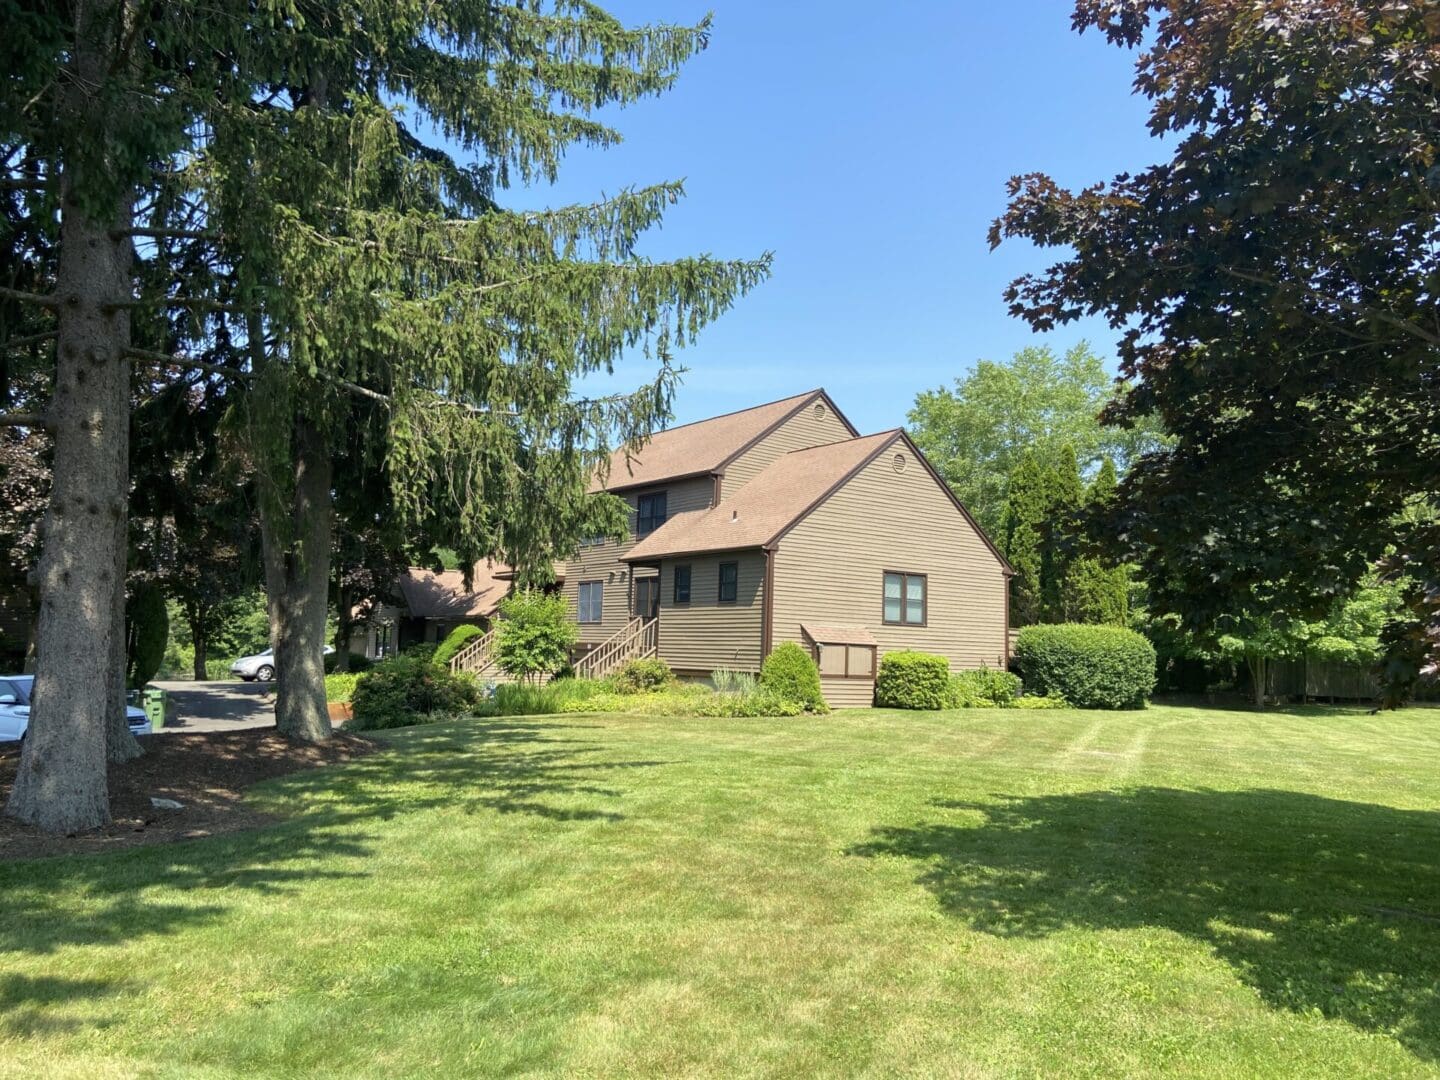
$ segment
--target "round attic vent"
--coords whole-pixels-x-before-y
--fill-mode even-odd
[[[906,469],[907,463],[907,457],[902,453],[896,453],[893,459],[893,468],[896,473],[901,473]]]
[[[813,412],[814,416],[817,420],[822,419],[825,415],[826,409],[824,403],[818,402],[814,405]]]

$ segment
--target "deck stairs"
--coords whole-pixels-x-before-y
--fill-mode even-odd
[[[631,660],[649,658],[658,654],[658,619],[651,617],[637,617],[630,620],[625,627],[603,643],[597,646],[576,662],[574,666],[576,677],[603,679],[618,670]]]

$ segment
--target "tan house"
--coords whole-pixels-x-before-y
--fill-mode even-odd
[[[466,587],[463,573],[458,570],[437,572],[419,567],[411,567],[395,582],[393,603],[385,603],[368,612],[355,628],[351,640],[351,652],[373,659],[391,655],[416,644],[435,644],[443,640],[457,625],[472,624],[488,629],[501,599],[508,593],[511,585],[507,566],[480,561],[473,567],[470,586]]]
[[[834,706],[870,705],[878,657],[891,650],[916,649],[945,655],[954,669],[1007,666],[1009,565],[901,429],[861,437],[822,389],[805,394],[658,433],[634,459],[618,454],[601,486],[632,506],[632,535],[624,541],[590,540],[563,568],[562,587],[579,623],[582,649],[578,673],[603,675],[634,656],[657,655],[683,676],[706,677],[719,668],[757,672],[764,657],[780,642],[797,641],[818,659],[826,698]]]

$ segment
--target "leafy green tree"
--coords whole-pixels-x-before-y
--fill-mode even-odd
[[[1217,652],[1224,658],[1244,663],[1250,672],[1255,706],[1263,707],[1270,663],[1279,660],[1311,659],[1343,664],[1371,666],[1382,656],[1382,631],[1400,610],[1402,587],[1399,582],[1386,582],[1371,573],[1353,593],[1332,603],[1330,610],[1317,619],[1293,619],[1271,613],[1231,616],[1226,621],[1231,627],[1216,638]]]
[[[1083,473],[1087,474],[1104,459],[1119,462],[1122,468],[1163,441],[1155,424],[1146,422],[1127,430],[1101,425],[1100,412],[1116,396],[1117,384],[1088,344],[1082,341],[1059,356],[1047,346],[1026,347],[1004,363],[981,359],[968,375],[956,379],[953,386],[920,392],[908,417],[913,436],[956,494],[991,536],[1000,536],[1008,481],[1027,449],[1043,461],[1053,460],[1065,445],[1073,446]]]
[[[1006,293],[1014,312],[1040,332],[1096,312],[1126,329],[1117,354],[1129,387],[1106,417],[1119,426],[1157,415],[1175,442],[1138,462],[1123,479],[1112,530],[1143,568],[1152,606],[1201,632],[1213,632],[1228,613],[1252,608],[1284,620],[1313,620],[1348,593],[1394,545],[1393,565],[1416,581],[1386,669],[1400,695],[1440,644],[1440,525],[1403,521],[1406,505],[1440,490],[1440,430],[1435,405],[1440,376],[1440,331],[1435,318],[1440,256],[1434,240],[1440,169],[1435,137],[1440,35],[1434,4],[1420,0],[1307,0],[1270,4],[1077,1],[1072,24],[1136,51],[1136,89],[1151,101],[1150,130],[1166,137],[1164,162],[1073,192],[1036,173],[1011,180],[1009,207],[991,230],[992,245],[1012,236],[1065,253],[1044,271],[1017,278]]]
[[[563,595],[534,589],[521,589],[502,599],[498,605],[499,619],[495,627],[494,655],[501,670],[520,679],[534,679],[557,672],[569,662],[571,650],[578,640],[578,627],[572,619],[567,602]]]

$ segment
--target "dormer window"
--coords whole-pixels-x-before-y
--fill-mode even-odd
[[[643,537],[663,525],[667,519],[667,492],[661,492],[642,495],[637,499],[636,536]]]

